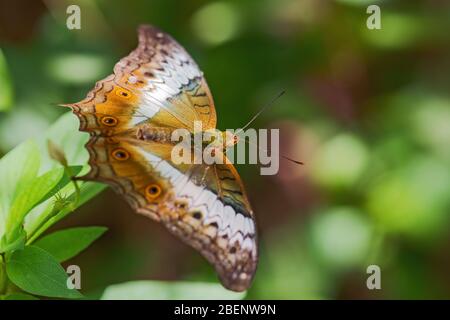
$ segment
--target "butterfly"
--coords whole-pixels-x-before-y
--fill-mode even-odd
[[[186,51],[171,36],[150,25],[143,25],[138,28],[138,47],[115,65],[113,74],[98,82],[82,101],[67,105],[80,120],[80,131],[91,133],[86,147],[89,153],[90,172],[80,179],[106,183],[123,196],[135,211],[161,223],[173,234],[200,252],[214,267],[222,283],[226,288],[236,291],[244,291],[250,286],[256,270],[258,258],[257,237],[254,216],[242,182],[234,166],[228,161],[218,164],[176,164],[170,156],[175,145],[169,139],[174,130],[182,128],[192,132],[195,121],[201,121],[204,130],[216,129],[217,118],[212,96],[202,72]]]

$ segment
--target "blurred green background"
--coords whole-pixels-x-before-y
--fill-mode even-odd
[[[257,0],[211,1],[196,0],[106,1],[5,1],[0,2],[0,156],[22,141],[45,131],[65,110],[55,104],[80,101],[98,80],[111,73],[114,63],[134,49],[137,42],[135,28],[142,23],[154,24],[173,35],[192,55],[204,72],[214,96],[220,129],[239,127],[283,89],[287,93],[253,124],[258,128],[280,128],[281,152],[304,162],[302,167],[282,160],[279,175],[260,177],[258,166],[239,166],[256,214],[260,235],[260,265],[247,298],[260,299],[371,299],[450,298],[450,40],[450,3],[445,0],[409,1],[343,0]],[[170,280],[217,281],[214,271],[199,254],[168,234],[164,228],[144,217],[134,214],[119,196],[108,189],[55,227],[102,225],[109,227],[108,233],[85,252],[67,263],[81,265],[83,292],[100,293],[109,284],[133,280]],[[366,26],[368,4],[378,4],[381,8],[382,30],[369,30]],[[371,263],[381,267],[382,290],[368,290],[366,269]],[[66,9],[72,3],[81,7],[81,30],[67,30]]]

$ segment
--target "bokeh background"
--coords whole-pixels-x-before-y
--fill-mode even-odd
[[[444,0],[402,1],[350,0],[246,0],[224,1],[185,0],[115,1],[108,0],[34,1],[2,1],[0,8],[0,156],[24,140],[42,133],[66,111],[55,104],[81,100],[96,81],[111,73],[114,63],[134,49],[137,41],[135,30],[140,23],[151,23],[172,34],[192,55],[204,71],[215,99],[220,129],[239,127],[283,89],[287,93],[254,123],[255,128],[280,128],[282,153],[303,161],[304,167],[282,160],[279,175],[259,176],[259,167],[252,165],[239,166],[256,214],[260,235],[260,265],[247,299],[381,299],[450,298],[450,40],[450,3]],[[121,198],[108,189],[52,229],[88,225],[105,225],[110,230],[91,247],[68,264],[79,264],[83,271],[83,290],[95,298],[107,285],[133,280],[168,280],[217,281],[214,271],[199,254],[170,235],[163,227],[133,212]],[[366,26],[368,4],[378,4],[381,8],[382,30],[369,30]],[[81,7],[81,30],[67,30],[66,9],[72,3]],[[382,275],[382,290],[368,290],[366,267],[379,264]]]

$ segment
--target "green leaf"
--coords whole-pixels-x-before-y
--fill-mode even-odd
[[[176,300],[182,300],[187,299],[191,300],[206,299],[210,299],[239,300],[245,298],[246,292],[237,293],[228,290],[219,284],[198,282],[173,282],[147,281],[134,281],[113,285],[106,288],[101,299],[106,300],[163,300],[167,299]]]
[[[8,70],[6,61],[3,54],[0,49],[0,111],[5,111],[9,110],[13,102],[13,89]]]
[[[108,228],[102,227],[79,227],[58,231],[50,234],[40,239],[34,243],[34,245],[43,249],[51,254],[60,262],[65,261],[75,256],[88,247],[93,242],[101,236]]]
[[[30,140],[21,144],[3,157],[0,161],[0,238],[5,234],[5,224],[11,205],[18,193],[28,185],[37,175],[40,163],[40,155],[36,144]]]
[[[32,246],[28,246],[23,250],[14,251],[6,264],[7,275],[12,282],[21,289],[29,293],[41,296],[64,298],[80,298],[84,297],[78,291],[67,288],[67,281],[68,277],[65,271],[54,257],[43,249]]]
[[[38,141],[41,150],[47,150],[48,140],[51,140],[53,144],[62,150],[69,165],[79,165],[83,166],[87,164],[89,155],[85,147],[84,147],[89,138],[89,134],[79,131],[79,122],[76,116],[73,115],[72,112],[68,112],[63,115],[52,125]],[[58,162],[51,158],[47,151],[42,156],[42,169],[47,170],[60,165]]]
[[[22,293],[12,293],[8,295],[3,299],[6,300],[40,300],[36,297],[28,294]]]
[[[8,239],[6,236],[5,236],[0,239],[0,252],[11,252],[15,250],[22,250],[24,247],[26,243],[27,235],[23,228],[17,228]]]
[[[52,170],[30,181],[29,184],[22,189],[15,198],[10,210],[6,224],[6,235],[8,240],[14,240],[13,234],[23,225],[23,221],[27,213],[40,202],[46,199],[51,192],[55,192],[55,188],[62,179],[64,174],[64,169],[61,167]]]

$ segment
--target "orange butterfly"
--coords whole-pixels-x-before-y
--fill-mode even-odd
[[[253,213],[240,178],[236,170],[229,161],[219,164],[175,164],[171,159],[171,152],[174,146],[170,139],[172,131],[183,127],[192,133],[194,121],[201,121],[205,130],[216,129],[216,114],[212,96],[201,71],[186,51],[171,37],[152,26],[144,25],[138,29],[139,39],[138,47],[115,65],[113,74],[95,84],[95,88],[80,102],[68,105],[80,120],[80,130],[89,132],[91,136],[86,146],[90,155],[89,163],[92,170],[81,179],[105,182],[125,198],[135,211],[162,223],[168,230],[199,251],[215,268],[224,286],[234,291],[242,291],[248,288],[254,276],[258,260],[255,224]]]

